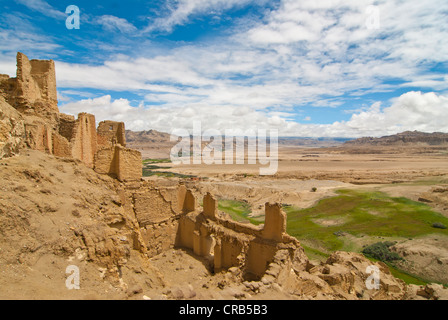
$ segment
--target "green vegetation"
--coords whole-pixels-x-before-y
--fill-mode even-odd
[[[389,247],[395,244],[394,242],[387,241],[385,242],[378,242],[368,246],[361,251],[364,255],[372,257],[379,260],[383,262],[392,262],[396,260],[404,260],[398,254],[389,250]]]
[[[249,222],[255,225],[260,225],[258,224],[264,223],[264,217],[250,217],[251,209],[250,205],[248,203],[241,201],[225,199],[218,199],[218,209],[230,215],[233,220],[240,222]]]
[[[414,275],[412,275],[404,271],[399,269],[395,266],[388,262],[385,262],[393,276],[402,280],[407,284],[424,285],[429,284],[427,283],[432,283],[435,281],[432,281],[426,280]],[[366,256],[367,258],[373,262],[377,262],[380,260],[370,257],[371,256]]]
[[[385,263],[387,264],[392,275],[397,278],[403,280],[406,284],[425,285],[429,283],[433,283],[435,281],[424,280],[416,276],[407,273],[397,268],[389,263]]]
[[[142,175],[143,177],[156,176],[171,177],[184,178],[192,178],[196,176],[180,174],[172,172],[166,171],[160,171],[157,169],[169,169],[172,167],[166,167],[164,166],[162,167],[154,164],[163,163],[171,163],[171,159],[146,159],[142,161],[143,166],[142,171]]]
[[[162,163],[171,163],[171,160],[169,159],[146,159],[142,161],[145,166],[145,164]]]
[[[301,245],[303,248],[305,252],[305,253],[310,260],[314,260],[325,261],[330,255],[319,250],[301,243]]]
[[[366,192],[350,190],[338,190],[338,196],[321,200],[316,206],[305,209],[300,209],[293,207],[283,207],[287,215],[287,232],[298,239],[318,241],[320,245],[329,251],[346,250],[346,246],[354,246],[342,235],[346,233],[356,237],[371,236],[398,238],[412,238],[429,234],[436,233],[448,235],[448,229],[436,229],[431,226],[436,222],[448,224],[448,218],[431,210],[430,206],[401,197],[394,198],[380,192]]]
[[[432,227],[435,228],[446,229],[447,227],[443,224],[439,222],[436,222],[432,224]]]
[[[432,234],[439,234],[448,236],[448,229],[443,229],[448,223],[448,218],[434,211],[427,205],[402,197],[391,197],[381,192],[368,192],[344,189],[337,191],[337,196],[321,200],[316,206],[306,209],[302,209],[291,206],[284,206],[283,210],[287,213],[287,232],[302,242],[306,244],[305,253],[311,258],[323,258],[327,254],[337,250],[357,252],[362,252],[372,260],[381,260],[388,265],[393,275],[408,283],[421,284],[428,283],[425,280],[403,272],[393,265],[394,260],[402,258],[389,250],[390,242],[382,242],[376,243],[363,249],[361,243],[370,237],[394,239],[394,240],[414,238]]]

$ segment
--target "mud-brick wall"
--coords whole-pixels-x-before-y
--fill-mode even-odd
[[[39,102],[39,106],[47,111],[51,111],[58,112],[55,67],[53,60],[30,60],[23,54],[19,52],[17,55],[17,76],[14,91],[8,99],[8,102],[15,107],[19,109],[37,106],[35,103]]]
[[[123,147],[120,145],[116,145],[115,148],[116,152],[118,155],[118,167],[117,178],[121,181],[140,180],[142,176],[142,157],[140,152],[136,150]]]
[[[93,168],[95,155],[97,151],[97,139],[95,117],[94,115],[85,113],[80,113],[77,120],[75,125],[74,130],[72,141],[72,152],[73,158],[78,159],[85,163],[87,167]]]
[[[51,154],[53,154],[52,130],[49,126],[44,123],[41,123],[37,121],[36,122],[30,123],[25,124],[25,128],[26,142],[28,146],[32,149],[37,150]]]
[[[156,188],[152,188],[139,192],[133,193],[132,198],[134,212],[139,225],[141,234],[148,251],[149,256],[155,255],[167,250],[175,244],[178,231],[179,219],[178,201],[177,196],[178,191],[177,188],[166,188],[160,189]]]
[[[258,238],[250,242],[245,262],[244,270],[246,278],[252,280],[259,280],[264,274],[269,265],[272,261],[275,254],[277,250],[276,244],[271,243],[267,243]]]
[[[115,147],[110,147],[110,148],[98,150],[95,156],[94,165],[94,169],[97,173],[104,174],[108,174],[117,177],[118,167],[118,161],[116,157]]]
[[[99,149],[112,147],[113,145],[118,144],[123,145],[121,146],[126,147],[125,130],[125,126],[123,122],[118,122],[106,120],[99,123],[97,130],[98,147]]]

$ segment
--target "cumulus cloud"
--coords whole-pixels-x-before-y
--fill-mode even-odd
[[[91,65],[56,61],[58,87],[62,94],[68,90],[99,89],[104,91],[131,92],[143,98],[137,108],[125,99],[112,99],[109,95],[61,105],[61,110],[75,114],[80,110],[96,114],[98,119],[125,121],[128,127],[134,130],[155,129],[169,131],[173,128],[180,128],[196,119],[208,124],[213,128],[260,126],[278,128],[282,135],[317,136],[344,136],[353,137],[394,133],[405,130],[446,131],[442,119],[446,119],[446,95],[439,93],[448,90],[448,76],[434,70],[434,66],[448,62],[448,43],[446,17],[448,6],[446,0],[408,1],[334,0],[312,1],[280,0],[277,7],[267,10],[262,20],[242,19],[221,38],[197,43],[183,43],[161,48],[142,49],[137,42],[133,42],[124,55],[112,58],[107,50],[98,49],[98,58],[106,52],[109,58]],[[158,19],[152,19],[146,31],[172,32],[176,26],[186,24],[199,15],[210,15],[249,4],[250,0],[170,0]],[[363,100],[350,119],[329,124],[311,124],[299,108],[324,107],[339,108],[349,100],[356,101],[368,93],[371,105],[372,94],[380,92],[393,92],[398,88],[424,89],[433,93],[409,92],[390,102],[374,103],[368,108]],[[0,36],[7,40],[1,49],[6,50],[24,45],[35,50],[45,42],[49,51],[59,48],[49,39],[28,36],[25,32],[15,33],[9,30],[0,30]],[[137,37],[141,36],[130,22],[118,17],[105,15],[96,20],[107,31],[117,31]],[[380,10],[380,28],[371,30],[366,27],[367,7],[373,4]],[[43,0],[17,0],[36,10],[50,10]],[[110,42],[104,44],[108,48],[123,44]],[[304,125],[294,121],[297,117],[297,109]]]
[[[405,131],[412,131],[416,130],[426,132],[448,132],[448,125],[446,121],[448,114],[448,96],[438,95],[433,92],[426,93],[411,91],[393,100],[392,106],[382,108],[380,102],[373,103],[371,107],[366,110],[353,114],[348,121],[337,122],[327,125],[320,125],[314,124],[302,126],[301,131],[304,135],[317,136],[359,137],[366,136],[372,136],[376,137],[393,134]]]
[[[199,104],[193,104],[169,109],[158,106],[146,106],[142,104],[134,108],[127,99],[118,99],[114,100],[108,95],[93,99],[87,99],[77,102],[60,105],[60,111],[75,115],[81,112],[95,113],[97,121],[106,120],[124,121],[127,128],[135,131],[153,129],[171,133],[173,129],[192,129],[194,121],[200,121],[203,130],[216,129],[224,133],[226,129],[256,130],[261,129],[278,129],[280,136],[333,137],[347,137],[380,136],[397,133],[408,130],[417,130],[425,132],[448,131],[446,120],[448,116],[448,97],[432,93],[408,92],[395,99],[389,107],[382,108],[379,101],[366,110],[353,114],[350,120],[328,124],[300,124],[296,122],[285,120],[288,114],[270,114],[265,112],[228,106],[224,107]],[[304,121],[310,121],[311,117],[306,117]]]

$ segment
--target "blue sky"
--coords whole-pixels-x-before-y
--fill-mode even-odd
[[[0,15],[0,72],[15,76],[15,55],[19,50],[32,59],[54,59],[56,64],[60,112],[72,114],[87,112],[95,114],[98,121],[106,119],[125,121],[127,129],[138,130],[156,129],[167,132],[181,128],[191,128],[195,120],[201,120],[203,129],[278,129],[283,136],[330,136],[345,137],[378,136],[409,130],[448,132],[448,2],[436,0],[420,1],[325,0],[317,1],[284,0],[161,0],[154,1],[0,0],[3,9]],[[66,7],[76,5],[80,11],[80,28],[68,30],[66,26]]]

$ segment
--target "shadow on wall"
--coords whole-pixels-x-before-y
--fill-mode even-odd
[[[286,234],[286,216],[279,204],[265,203],[265,225],[256,226],[239,223],[219,216],[217,200],[209,193],[204,196],[202,213],[196,210],[196,200],[191,191],[181,186],[179,199],[183,210],[183,214],[180,219],[175,244],[178,247],[190,249],[196,255],[204,258],[209,265],[212,272],[218,272],[232,267],[236,267],[242,270],[244,280],[260,280],[268,268],[281,244],[296,243],[297,240]]]

